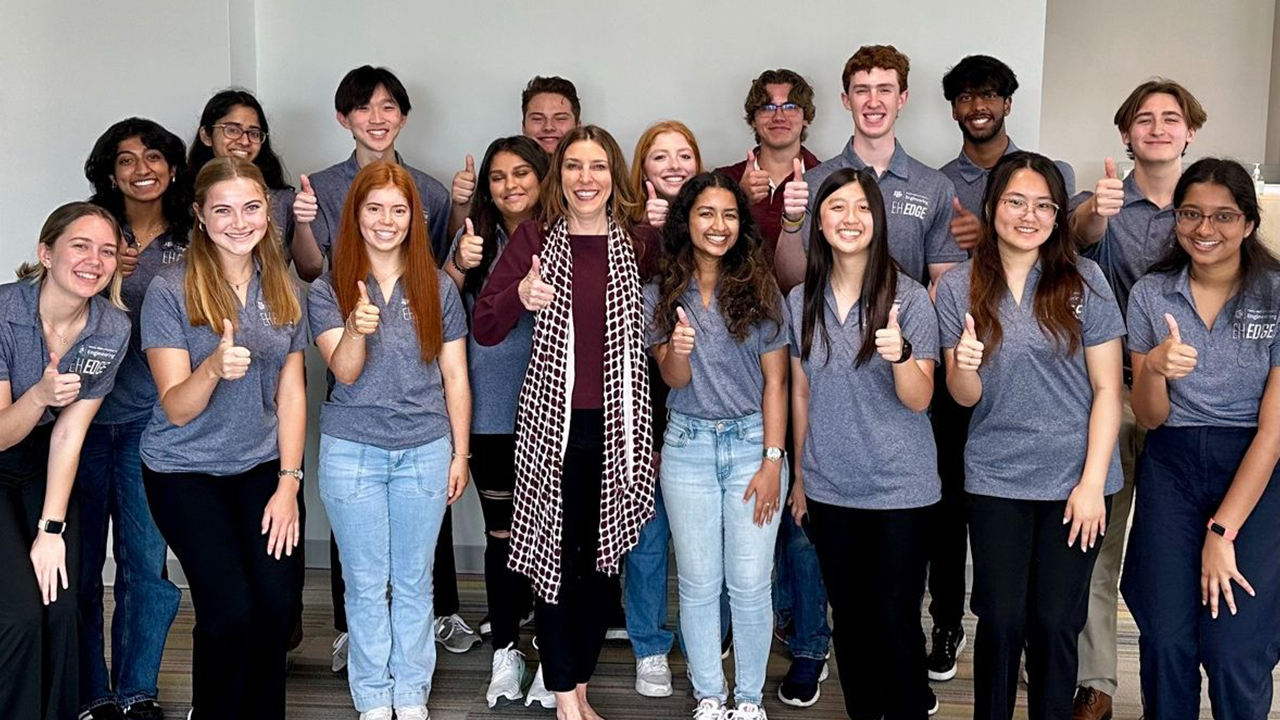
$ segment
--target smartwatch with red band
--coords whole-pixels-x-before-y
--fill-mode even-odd
[[[1217,534],[1229,541],[1234,541],[1238,535],[1238,530],[1228,528],[1220,524],[1215,519],[1210,518],[1207,525],[1208,530]]]

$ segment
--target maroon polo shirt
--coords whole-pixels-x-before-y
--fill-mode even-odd
[[[781,221],[783,209],[783,190],[786,180],[782,185],[775,187],[766,198],[752,205],[752,214],[764,239],[769,259],[772,261],[781,229]],[[732,165],[718,168],[715,172],[723,174],[736,182],[740,182],[746,170],[746,159]],[[806,148],[801,146],[801,156],[805,169],[811,169],[816,167],[822,162]],[[757,156],[761,153],[758,146],[753,150]],[[794,178],[793,175],[788,177],[788,181]],[[817,188],[811,188],[812,193]]]

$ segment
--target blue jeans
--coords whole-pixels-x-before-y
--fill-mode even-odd
[[[832,633],[827,618],[828,597],[821,575],[817,554],[804,529],[797,526],[788,508],[782,514],[775,555],[776,574],[773,592],[775,619],[780,626],[790,621],[787,644],[793,658],[824,659],[828,651]]]
[[[433,633],[432,570],[436,545],[446,507],[451,444],[447,436],[419,447],[393,451],[321,434],[319,489],[342,557],[349,642],[348,679],[355,708],[361,713],[381,707],[426,705],[437,658]]]
[[[735,639],[735,702],[760,704],[772,637],[771,581],[774,549],[780,512],[763,528],[753,522],[756,501],[743,502],[746,489],[762,464],[763,422],[760,414],[725,420],[704,420],[672,412],[665,437],[660,476],[677,557],[681,620],[696,699],[713,697],[725,702],[723,667],[721,661],[719,600],[723,584],[728,586]],[[782,462],[779,497],[786,495],[787,468]]]
[[[178,610],[182,592],[163,575],[168,547],[153,520],[143,483],[139,442],[149,417],[127,423],[91,425],[84,440],[75,483],[82,526],[78,599],[80,619],[80,703],[83,710],[113,702],[122,706],[157,697],[157,679],[167,635]],[[110,673],[105,663],[102,571],[105,561],[109,522],[111,528],[116,569],[113,593],[116,601],[112,624],[112,659]]]

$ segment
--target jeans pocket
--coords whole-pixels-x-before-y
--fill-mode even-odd
[[[685,428],[669,423],[664,434],[663,447],[682,448],[688,446],[690,439],[690,432]]]
[[[445,437],[414,449],[413,460],[418,492],[429,498],[437,498],[445,496],[448,490],[452,456],[452,446],[449,439]]]
[[[360,480],[363,473],[366,447],[362,444],[322,435],[320,456],[319,493],[323,500],[330,502],[349,502],[358,496],[360,488]]]

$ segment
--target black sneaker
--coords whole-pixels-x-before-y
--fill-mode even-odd
[[[153,699],[145,699],[133,703],[124,709],[124,716],[125,720],[164,720],[164,711],[157,701]]]
[[[927,715],[932,716],[939,712],[940,706],[938,699],[932,689],[926,686],[926,701]]]
[[[79,714],[78,720],[123,720],[124,716],[119,707],[114,702],[109,702],[105,704],[96,706]]]
[[[946,681],[954,678],[957,672],[957,656],[966,645],[966,637],[962,627],[951,629],[935,626],[932,632],[932,649],[926,661],[930,681]]]
[[[820,683],[825,663],[822,659],[794,658],[788,672],[779,685],[778,694],[779,700],[785,704],[796,707],[809,707],[815,704],[820,696]]]

